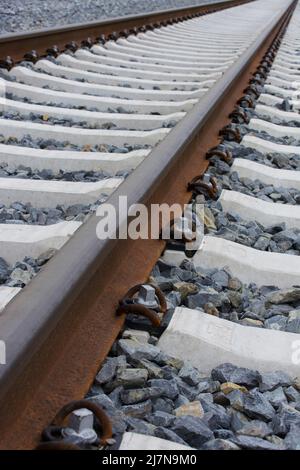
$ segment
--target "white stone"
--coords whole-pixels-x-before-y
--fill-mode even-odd
[[[225,239],[206,235],[204,238],[202,248],[198,250],[192,259],[195,266],[211,269],[214,268],[221,269],[225,267],[229,268],[233,276],[238,278],[244,283],[248,284],[254,282],[259,286],[268,285],[274,285],[280,288],[285,288],[299,284],[300,268],[300,258],[295,255],[277,253],[260,251]],[[185,257],[184,253],[168,250],[166,250],[163,257],[166,262],[171,262],[178,265],[182,262]]]
[[[81,225],[81,222],[71,221],[63,221],[56,224],[43,226],[39,225],[3,224],[0,225],[0,257],[4,258],[9,264],[13,264],[18,261],[22,260],[26,256],[37,258],[50,249],[60,249],[69,239]]]
[[[55,207],[59,204],[71,205],[80,203],[85,204],[93,203],[99,198],[101,194],[109,194],[114,191],[123,180],[122,178],[110,178],[94,182],[71,182],[67,181],[24,179],[11,178],[0,178],[0,199],[3,204],[9,205],[16,201],[20,201],[24,203],[30,202],[34,207]]]
[[[42,170],[46,168],[58,172],[59,170],[68,171],[107,171],[113,174],[122,170],[130,170],[135,168],[150,154],[150,149],[131,151],[127,153],[112,153],[90,152],[85,152],[62,150],[55,150],[39,149],[27,147],[0,144],[0,156],[1,162],[10,165],[30,167],[38,170]]]
[[[123,434],[122,439],[119,450],[129,450],[133,451],[140,450],[153,450],[157,451],[172,450],[192,450],[191,447],[155,437],[131,432],[127,432]]]
[[[241,142],[243,146],[255,149],[263,153],[280,153],[285,155],[289,155],[293,154],[300,155],[300,146],[296,146],[280,144],[263,139],[259,137],[253,136],[247,133],[243,138]]]
[[[51,75],[34,71],[21,66],[15,66],[9,73],[8,75],[22,81],[25,84],[42,87],[46,85],[51,89],[60,91],[64,91],[74,93],[86,93],[91,95],[111,97],[116,95],[121,98],[135,99],[138,100],[153,100],[168,101],[173,100],[182,101],[188,99],[199,98],[208,90],[205,88],[195,91],[159,90],[146,90],[135,88],[122,87],[84,82],[52,76]]]
[[[0,313],[2,312],[7,305],[21,290],[21,288],[16,287],[2,286],[4,285],[0,286]]]
[[[116,86],[121,86],[125,83],[130,85],[132,87],[137,88],[140,86],[145,89],[153,89],[154,86],[158,86],[162,90],[171,90],[177,87],[179,87],[184,90],[190,90],[193,88],[200,88],[208,85],[212,85],[215,81],[207,81],[202,84],[198,82],[172,82],[172,80],[167,81],[153,80],[139,79],[128,77],[125,78],[112,75],[104,74],[82,70],[78,68],[73,68],[74,66],[80,60],[70,58],[57,61],[60,63],[74,64],[72,67],[68,66],[57,65],[52,62],[45,59],[39,60],[35,65],[35,69],[38,71],[42,71],[50,73],[55,76],[67,76],[71,79],[85,79],[87,82],[96,84]]]
[[[259,119],[254,118],[249,121],[249,128],[254,130],[267,132],[270,136],[279,137],[289,137],[300,138],[300,129],[296,127],[292,127],[279,125],[275,124]]]
[[[201,82],[205,80],[216,79],[222,74],[218,73],[213,73],[210,75],[204,75],[202,76],[196,73],[182,73],[184,72],[173,73],[170,78],[170,73],[159,71],[149,71],[136,68],[126,68],[114,65],[109,65],[101,63],[100,57],[99,57],[84,49],[80,49],[74,54],[77,59],[76,63],[74,58],[65,54],[60,55],[58,59],[60,64],[73,66],[80,69],[103,73],[112,73],[120,75],[126,80],[126,77],[132,77],[137,79],[142,78],[161,80],[165,80],[169,81],[172,76],[172,80],[184,81],[188,82],[189,81]],[[230,65],[229,61],[228,65]]]
[[[107,112],[108,108],[116,109],[121,107],[128,112],[132,112],[144,114],[148,114],[153,112],[157,112],[161,114],[171,114],[186,111],[192,108],[198,101],[197,99],[191,99],[184,101],[168,101],[144,100],[124,99],[105,96],[90,96],[92,95],[46,89],[32,85],[28,85],[3,79],[0,79],[0,92],[5,89],[6,93],[11,93],[15,96],[21,98],[28,98],[34,102],[38,103],[49,102],[58,106],[64,105],[67,106],[81,106],[94,109],[101,112]]]
[[[300,190],[300,172],[298,171],[278,169],[261,164],[254,161],[249,160],[241,158],[235,158],[232,166],[231,171],[236,171],[240,177],[244,177],[249,178],[253,180],[258,179],[264,183],[276,186],[276,187],[293,188]],[[275,204],[276,207],[279,206]],[[300,148],[299,151],[300,154]]]
[[[92,127],[100,128],[104,123],[111,123],[121,129],[150,130],[162,128],[166,124],[171,121],[177,122],[185,116],[185,113],[175,113],[168,115],[159,116],[155,115],[136,114],[116,113],[106,113],[82,110],[54,107],[56,106],[47,106],[36,104],[31,104],[12,100],[0,97],[0,112],[15,112],[30,120],[30,114],[32,113],[42,117],[45,116],[46,120],[51,117],[58,119],[69,119],[76,123],[85,122]]]
[[[300,258],[295,255],[289,255],[285,254],[260,251],[225,239],[205,235],[202,249],[198,250],[193,259],[194,265],[209,268],[222,268],[227,265],[234,276],[238,278],[245,283],[249,283],[254,282],[258,285],[274,285],[281,288],[285,288],[299,283],[300,269]]]
[[[67,141],[76,145],[88,145],[111,144],[123,146],[125,144],[147,144],[152,145],[156,144],[161,140],[169,133],[170,129],[160,129],[148,131],[142,131],[90,129],[57,125],[42,124],[29,121],[21,121],[5,119],[0,119],[0,133],[7,138],[13,136],[20,139],[29,134],[34,138],[54,139],[60,142]]]
[[[245,367],[263,372],[270,372],[278,370],[282,370],[292,376],[298,376],[300,372],[300,365],[297,361],[296,353],[297,345],[299,350],[299,335],[297,334],[268,329],[245,326],[207,314],[198,310],[193,310],[178,306],[167,328],[160,338],[158,345],[162,351],[183,360],[189,361],[193,366],[199,369],[202,373],[209,374],[213,368],[223,363],[229,362],[241,367]]]
[[[241,193],[237,191],[223,190],[220,196],[219,200],[224,211],[232,211],[247,220],[254,220],[266,226],[284,222],[286,223],[287,228],[300,228],[300,206],[284,204],[276,204],[272,202],[264,201],[258,198]]]
[[[267,116],[271,118],[277,118],[284,122],[294,121],[300,123],[300,116],[298,113],[294,112],[283,111],[273,107],[259,104],[257,104],[255,108],[255,110],[261,117],[262,115],[262,119],[266,116]]]

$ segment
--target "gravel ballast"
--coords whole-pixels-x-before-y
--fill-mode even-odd
[[[128,431],[161,438],[203,450],[237,450],[241,449],[268,450],[299,449],[300,403],[299,378],[291,377],[281,371],[262,373],[228,363],[221,364],[212,370],[209,376],[201,373],[201,363],[197,369],[188,363],[165,354],[156,345],[157,337],[145,331],[125,330],[122,338],[115,343],[108,358],[97,375],[87,397],[105,410],[112,422],[115,443],[113,447],[117,448],[124,432]]]
[[[214,3],[215,0],[149,0],[145,1],[133,0],[120,0],[116,1],[106,0],[87,1],[77,0],[17,0],[7,1],[3,0],[0,6],[0,34],[26,32],[44,28],[55,27],[83,22],[100,21],[110,18],[144,13],[161,10]]]

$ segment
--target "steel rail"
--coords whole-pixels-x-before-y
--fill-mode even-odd
[[[74,24],[56,28],[50,28],[39,30],[34,30],[27,33],[15,34],[8,34],[0,36],[0,59],[4,60],[8,55],[16,62],[23,59],[25,53],[34,50],[40,55],[44,55],[46,50],[54,45],[58,46],[59,49],[64,49],[66,44],[71,41],[80,42],[90,37],[93,41],[102,34],[108,35],[114,32],[118,33],[125,30],[129,30],[136,27],[144,27],[148,25],[176,19],[186,19],[191,15],[195,15],[209,13],[213,11],[231,7],[254,0],[228,0],[216,1],[214,3],[160,11],[132,16],[127,16],[109,19],[102,21],[95,21],[87,23]]]
[[[41,429],[50,422],[58,410],[68,401],[80,398],[85,394],[103,360],[122,327],[123,319],[115,315],[118,300],[133,285],[144,282],[164,247],[164,242],[156,240],[99,240],[96,236],[97,217],[93,216],[75,234],[72,238],[19,295],[15,297],[0,316],[0,339],[6,342],[7,354],[7,365],[0,367],[0,446],[5,449],[16,448],[30,448],[37,443]],[[192,110],[152,152],[107,201],[115,207],[122,226],[125,222],[124,215],[118,211],[119,196],[127,195],[129,205],[142,202],[148,206],[154,203],[187,203],[190,197],[186,189],[187,182],[207,168],[205,153],[219,142],[219,130],[230,121],[229,115],[266,51],[288,22],[296,3],[290,1],[259,36],[251,46]]]

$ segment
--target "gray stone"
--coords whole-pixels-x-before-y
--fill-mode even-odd
[[[164,373],[161,367],[150,361],[145,359],[136,362],[137,367],[146,369],[148,373],[148,375],[150,379],[157,378],[164,378]]]
[[[248,387],[253,387],[258,384],[259,372],[252,370],[246,368],[238,367],[230,363],[225,363],[218,366],[212,370],[211,375],[212,379],[216,380],[222,383],[227,382],[232,382],[240,385],[244,385]]]
[[[265,320],[265,327],[269,329],[272,329],[281,331],[285,331],[287,322],[287,318],[285,316],[281,315],[275,315]]]
[[[97,384],[102,385],[112,381],[115,376],[117,368],[118,367],[122,365],[126,368],[126,360],[125,356],[117,356],[119,357],[108,358],[96,376],[95,381]]]
[[[101,407],[106,412],[109,417],[111,421],[114,434],[123,433],[125,432],[127,428],[126,421],[126,417],[122,410],[116,408],[113,402],[107,395],[103,394],[93,396],[88,399]]]
[[[150,400],[146,400],[146,401],[136,404],[123,406],[121,409],[124,414],[135,418],[144,418],[144,417],[152,412],[152,404]]]
[[[222,287],[227,287],[228,285],[229,280],[229,276],[227,272],[223,270],[219,270],[221,271],[217,271],[214,275],[213,273],[212,278],[213,282],[221,286]]]
[[[128,368],[124,369],[122,368],[117,371],[116,380],[112,383],[106,384],[105,388],[110,390],[118,386],[122,385],[126,388],[127,387],[143,387],[148,379],[148,372],[144,369],[132,368]]]
[[[231,407],[238,411],[243,411],[244,409],[244,396],[245,394],[239,390],[234,390],[229,393],[226,396],[230,403]]]
[[[234,443],[228,440],[217,438],[218,439],[213,439],[205,443],[201,448],[201,450],[223,450],[221,451],[230,450],[240,450],[240,447],[238,446]]]
[[[170,427],[173,423],[175,419],[175,416],[171,414],[161,411],[156,411],[149,417],[149,421],[154,425],[160,427]]]
[[[244,395],[244,411],[248,416],[252,418],[256,418],[260,419],[264,421],[270,421],[274,417],[275,411],[273,407],[270,403],[264,396],[263,394],[257,391],[252,391]]]
[[[123,355],[125,354],[129,361],[140,360],[146,359],[147,360],[152,361],[160,355],[160,350],[158,347],[148,344],[142,344],[132,340],[128,339],[122,339],[118,341],[118,347]]]
[[[230,402],[227,396],[222,392],[218,392],[213,395],[213,402],[220,405],[225,406],[231,405],[230,404]],[[198,395],[199,399],[201,400],[201,395]]]
[[[214,434],[215,438],[223,439],[228,440],[226,439],[231,439],[234,437],[234,433],[231,430],[227,429],[218,429],[214,431]]]
[[[174,402],[175,408],[177,408],[181,406],[189,403],[190,401],[183,395],[179,394],[179,396],[177,398]]]
[[[172,430],[191,446],[196,448],[200,448],[205,442],[213,438],[213,434],[209,427],[205,424],[201,418],[190,416],[181,416],[183,417],[176,418],[172,426]]]
[[[190,386],[183,381],[180,377],[174,377],[175,382],[176,381],[180,394],[184,396],[189,400],[187,401],[194,401],[196,398],[198,394],[198,391],[196,387],[194,387]]]
[[[277,387],[277,388],[271,391],[268,391],[264,393],[265,398],[271,403],[271,405],[275,407],[275,408],[279,407],[279,405],[283,403],[287,403],[287,399],[284,392],[282,387]]]
[[[299,335],[300,331],[300,309],[296,310],[294,310],[290,311],[287,321],[286,327],[285,329],[287,332],[298,333]]]
[[[8,279],[10,270],[9,271],[9,266],[3,258],[0,258],[0,283],[3,283]]]
[[[237,445],[243,449],[256,450],[281,450],[282,448],[266,440],[257,437],[247,436],[237,436],[234,441]]]
[[[153,412],[158,411],[163,411],[167,413],[172,414],[174,410],[175,407],[173,402],[172,400],[167,398],[163,398],[159,397],[159,398],[152,399],[153,408]]]
[[[141,434],[153,436],[155,435],[155,431],[156,427],[152,424],[140,419],[131,417],[127,417],[126,420],[128,427],[127,431],[129,431]]]
[[[268,247],[270,243],[270,238],[265,236],[260,236],[254,245],[253,248],[264,251],[267,250]]]
[[[177,398],[179,394],[179,392],[177,384],[175,380],[174,379],[167,381],[169,380],[159,379],[153,379],[148,381],[148,384],[152,387],[154,387],[160,390],[162,396],[169,398],[173,400]]]
[[[281,405],[278,413],[273,417],[272,424],[275,434],[282,436],[286,435],[289,431],[292,424],[300,427],[300,411],[296,410],[296,409],[289,405],[284,404]]]
[[[156,398],[162,395],[162,391],[160,388],[154,387],[144,388],[126,390],[126,389],[121,391],[120,396],[122,403],[126,405],[133,404],[153,398]]]
[[[218,380],[214,380],[208,379],[204,380],[202,379],[199,383],[197,388],[199,393],[207,393],[205,392],[213,393],[218,392],[220,389],[220,383]]]
[[[11,272],[10,277],[12,280],[22,285],[24,284],[25,285],[30,281],[33,275],[31,272],[20,269],[21,268],[16,268]]]
[[[250,421],[244,413],[238,411],[233,409],[229,409],[230,423],[231,429],[235,432],[236,432],[240,429],[246,424]]]
[[[300,426],[299,426],[292,424],[289,431],[286,436],[284,440],[284,443],[287,449],[292,450],[300,450]]]
[[[188,385],[194,386],[198,384],[200,381],[201,377],[197,369],[192,366],[188,364],[185,364],[181,369],[178,374],[181,379],[185,381]]]
[[[262,392],[274,390],[276,388],[280,386],[289,386],[291,383],[291,379],[288,374],[282,371],[275,371],[273,372],[261,373],[259,376],[259,390]]]
[[[294,287],[292,288],[279,290],[272,293],[268,296],[267,300],[269,303],[276,304],[280,304],[284,303],[295,302],[300,300],[300,288]]]
[[[187,446],[189,446],[189,444],[182,439],[174,432],[170,429],[162,427],[157,427],[154,432],[155,436],[159,438],[168,440],[172,442],[173,442]]]
[[[223,407],[214,403],[211,403],[207,401],[203,401],[201,404],[205,412],[204,416],[204,420],[212,430],[219,429],[230,429],[230,424],[231,418],[230,416]]]
[[[271,435],[273,431],[271,427],[269,425],[262,421],[257,420],[253,420],[248,423],[247,423],[241,428],[237,430],[237,434],[240,435],[245,435],[257,437],[261,438],[265,438],[266,436]]]
[[[210,287],[206,287],[206,288],[202,290],[197,294],[193,295],[189,295],[186,300],[186,306],[191,309],[195,309],[198,307],[204,307],[204,305],[208,303],[212,303],[215,307],[221,307],[222,303],[222,298],[219,293],[214,289]]]
[[[286,396],[289,401],[296,401],[300,400],[300,394],[296,389],[295,387],[291,386],[286,388],[285,388],[284,392]]]

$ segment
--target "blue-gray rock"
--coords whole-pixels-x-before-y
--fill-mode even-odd
[[[159,356],[161,352],[159,348],[155,346],[148,344],[142,344],[131,340],[123,339],[118,340],[118,347],[122,354],[126,354],[125,355],[129,361],[141,360],[145,359],[150,361],[154,361]]]
[[[143,420],[136,418],[131,417],[127,417],[126,420],[128,427],[127,431],[135,432],[141,434],[153,436],[155,435],[156,426]]]
[[[189,385],[191,386],[195,386],[196,385],[200,382],[201,378],[200,374],[196,368],[186,363],[180,370],[178,376]]]
[[[262,421],[258,420],[252,420],[236,431],[238,435],[244,435],[257,437],[261,438],[265,438],[267,436],[272,434],[273,432],[272,428],[266,423]]]
[[[244,385],[248,387],[255,387],[258,383],[259,373],[256,371],[241,367],[238,367],[230,363],[225,363],[218,366],[212,370],[211,375],[212,379],[218,381],[222,383],[227,382],[232,382],[240,385]]]
[[[0,283],[4,283],[8,278],[10,273],[9,266],[6,261],[2,258],[0,258]]]
[[[155,437],[168,440],[182,445],[188,446],[190,445],[186,442],[178,435],[173,431],[170,429],[166,428],[159,426],[161,427],[157,427],[154,432]]]
[[[121,410],[124,414],[135,418],[144,418],[144,417],[152,412],[152,405],[151,400],[147,400],[145,401],[137,404],[131,405],[127,405],[122,407]]]
[[[209,441],[204,444],[201,448],[201,450],[219,450],[224,451],[229,450],[231,451],[236,450],[240,450],[240,447],[234,443],[229,440],[224,439],[220,438],[216,438]]]
[[[265,327],[269,329],[272,329],[281,331],[285,331],[287,322],[287,318],[285,316],[281,315],[275,315],[265,320]]]
[[[161,396],[163,396],[169,398],[173,400],[177,398],[179,394],[179,392],[177,384],[175,380],[174,379],[170,380],[160,379],[152,379],[147,382],[149,383],[150,387],[154,387],[160,390],[161,392]]]
[[[289,375],[282,371],[273,371],[275,372],[271,372],[263,373],[259,374],[259,390],[262,392],[274,390],[276,388],[280,386],[284,386],[282,387],[289,386],[291,383],[291,378]]]
[[[213,438],[213,434],[209,427],[204,423],[202,419],[196,417],[190,416],[181,416],[183,417],[176,418],[172,426],[172,430],[180,437],[191,446],[196,448],[200,448],[205,442]]]
[[[299,401],[300,399],[300,394],[296,389],[295,387],[291,386],[286,388],[285,388],[284,392],[286,396],[289,401]]]
[[[275,434],[281,436],[285,436],[289,432],[291,425],[295,425],[300,427],[300,411],[296,410],[296,409],[289,405],[284,404],[280,406],[279,411],[272,419],[272,424]]]
[[[233,431],[236,432],[240,429],[251,420],[243,413],[233,409],[229,409],[230,422],[230,426]]]
[[[271,391],[264,392],[264,395],[265,397],[271,404],[273,406],[276,408],[280,406],[280,404],[287,403],[287,399],[282,387],[277,387],[277,388]]]
[[[282,450],[282,447],[279,446],[265,440],[257,437],[247,436],[239,436],[234,439],[234,441],[237,445],[243,449],[256,450]]]
[[[244,399],[243,412],[247,415],[252,418],[257,418],[264,421],[270,421],[274,417],[275,411],[273,407],[270,403],[264,396],[265,395],[255,390],[245,394]]]
[[[116,408],[113,402],[107,395],[103,394],[99,394],[89,398],[89,400],[95,403],[101,407],[106,412],[109,417],[111,421],[114,434],[123,433],[126,431],[127,427],[126,421],[126,417],[122,410]]]
[[[216,380],[206,379],[201,379],[199,383],[197,388],[199,393],[214,393],[219,391],[220,389],[220,382]]]
[[[123,389],[120,394],[120,398],[123,404],[128,405],[137,403],[150,399],[159,397],[162,395],[162,391],[160,388],[156,387],[150,387],[148,388],[128,389]]]
[[[174,410],[175,406],[173,401],[171,399],[167,398],[154,398],[156,399],[152,399],[153,411],[153,412],[158,411],[163,411],[167,413],[172,414]]]
[[[289,431],[286,436],[284,440],[284,443],[287,449],[292,450],[300,450],[300,426],[292,424]]]
[[[115,376],[117,368],[118,367],[122,365],[122,366],[126,367],[126,357],[124,356],[117,356],[119,357],[108,358],[96,376],[95,381],[97,384],[102,385],[107,383],[108,382],[112,381]]]
[[[230,439],[234,437],[234,433],[231,430],[227,429],[216,429],[214,432],[215,439],[216,438],[228,440],[226,439]]]
[[[175,419],[175,416],[171,414],[161,411],[156,411],[148,418],[149,422],[156,426],[161,427],[166,427],[166,428],[170,427],[173,423]]]

